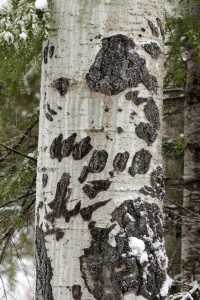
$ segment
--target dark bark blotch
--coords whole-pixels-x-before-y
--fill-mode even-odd
[[[113,95],[117,94],[121,92],[127,88],[133,87],[137,87],[141,82],[150,92],[156,93],[158,86],[157,80],[154,76],[150,75],[146,67],[146,63],[144,59],[134,50],[135,46],[134,40],[122,34],[119,34],[102,39],[102,47],[99,51],[96,56],[95,61],[91,67],[86,75],[86,81],[89,87],[94,91],[103,93],[107,95]]]
[[[91,199],[95,198],[99,192],[106,191],[110,186],[112,182],[107,179],[108,180],[99,180],[91,181],[87,184],[84,185],[83,188],[82,188],[86,195]]]
[[[91,144],[90,145],[91,138],[92,137],[88,136],[84,138],[80,141],[81,142],[75,144],[73,148],[72,155],[75,160],[81,160],[84,156],[88,154],[92,148],[93,148]]]
[[[58,91],[61,96],[63,96],[67,93],[69,86],[69,79],[64,77],[60,77],[62,78],[59,78],[53,81],[52,83],[52,87],[53,87]]]
[[[129,158],[129,154],[126,150],[125,152],[121,153],[123,152],[117,153],[117,154],[114,159],[113,162],[113,166],[115,171],[120,171],[120,172],[124,171],[124,170],[126,167],[127,162]]]
[[[136,152],[136,153],[133,158],[131,167],[129,167],[128,173],[132,176],[134,177],[137,174],[145,174],[147,173],[149,169],[152,156],[150,152],[148,150],[142,149],[140,151]]]
[[[140,122],[135,129],[135,132],[138,137],[144,140],[147,144],[149,146],[154,143],[157,137],[157,135],[155,127],[149,123]]]
[[[53,275],[53,270],[51,266],[51,262],[50,259],[47,254],[47,251],[45,243],[45,234],[42,228],[42,227],[37,225],[36,228],[36,291],[35,296],[36,294],[36,300],[44,299],[53,300],[53,294],[52,289],[51,282]]]

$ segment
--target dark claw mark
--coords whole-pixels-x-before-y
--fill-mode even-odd
[[[48,182],[48,175],[47,174],[43,174],[42,179],[42,186],[43,188],[46,187],[46,186]]]
[[[45,117],[50,121],[53,121],[53,119],[51,115],[47,113],[45,113]]]
[[[148,24],[150,28],[153,35],[153,36],[158,37],[159,36],[159,32],[156,26],[149,20],[148,19]]]
[[[45,46],[43,52],[43,56],[44,64],[47,64],[48,62],[48,52],[49,46],[47,46],[49,45]]]
[[[55,110],[51,109],[49,104],[47,102],[47,108],[50,114],[53,115],[57,115],[57,112]]]
[[[54,51],[54,46],[52,46],[54,45],[50,46],[49,53],[49,58],[51,59],[53,57]]]

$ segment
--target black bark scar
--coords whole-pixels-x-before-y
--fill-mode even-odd
[[[134,177],[137,174],[145,174],[147,173],[149,169],[152,156],[150,152],[148,150],[142,149],[140,151],[136,152],[136,153],[133,158],[131,167],[129,167],[128,172],[130,175]]]
[[[68,187],[70,183],[70,174],[65,172],[64,172],[60,180],[57,185],[56,194],[54,200],[48,204],[49,206],[52,210],[52,212],[45,214],[45,218],[52,223],[54,222],[55,218],[57,218],[64,217],[66,222],[70,222],[69,221],[71,217],[76,215],[80,212],[81,202],[81,201],[78,202],[73,209],[69,211],[67,207],[68,202],[71,195],[71,189],[69,188]]]
[[[78,179],[80,183],[83,183],[86,179],[89,172],[94,173],[99,173],[103,171],[106,165],[107,160],[108,158],[108,154],[106,150],[95,150],[93,153],[88,165],[88,167],[86,166],[84,166],[81,172],[81,174],[79,178]]]
[[[85,284],[89,292],[98,300],[120,300],[124,299],[124,295],[128,293],[133,293],[136,295],[142,295],[145,299],[152,300],[164,300],[165,298],[160,295],[160,290],[166,279],[166,259],[163,238],[163,232],[162,215],[157,205],[144,202],[139,199],[133,200],[127,200],[113,211],[111,222],[116,223],[104,228],[97,227],[95,222],[90,222],[88,226],[91,234],[91,242],[90,247],[84,249],[84,253],[80,258],[80,267]],[[146,258],[142,260],[140,255],[134,255],[130,243],[130,238],[135,238],[144,243],[145,249],[145,254]],[[109,242],[109,235],[116,225],[117,222],[119,229],[114,238],[116,243],[114,248]]]
[[[111,199],[107,199],[109,200],[101,201],[96,203],[83,208],[80,211],[80,213],[84,221],[89,221],[91,218],[94,211],[101,207],[106,205]]]
[[[150,183],[151,181],[151,186],[146,186],[146,185],[140,189],[140,193],[141,192],[146,195],[149,195],[154,198],[156,197],[160,200],[163,200],[165,193],[165,189],[164,176],[162,168],[159,165],[152,173],[151,171],[151,176]]]
[[[150,54],[150,55],[152,58],[157,60],[158,59],[161,52],[161,49],[160,48],[156,43],[152,42],[151,43],[147,43],[143,45],[144,50],[149,54]]]
[[[57,158],[59,162],[61,161],[63,157],[66,157],[70,155],[73,149],[75,140],[77,135],[78,134],[74,133],[66,139],[63,140],[63,134],[61,134],[56,138],[53,141],[50,147],[50,155],[52,159],[53,159]]]
[[[102,191],[106,191],[110,186],[112,182],[107,179],[108,180],[100,180],[90,181],[89,184],[85,184],[82,189],[89,198],[92,199],[96,197],[98,193]]]
[[[51,59],[53,57],[54,51],[54,46],[52,46],[54,45],[50,46],[49,51],[49,58]]]
[[[73,285],[72,288],[72,293],[73,299],[77,300],[81,300],[82,293],[81,290],[81,286],[76,284],[77,285]]]
[[[152,97],[151,100],[150,98],[144,108],[144,112],[147,119],[153,126],[156,130],[159,128],[160,124],[159,110],[154,100],[153,99]]]
[[[157,23],[160,29],[160,32],[163,38],[164,41],[165,38],[165,33],[161,20],[158,18],[156,18]]]
[[[81,160],[84,156],[88,154],[92,148],[93,148],[91,144],[90,145],[91,138],[92,137],[88,136],[84,138],[80,141],[81,142],[75,144],[73,148],[72,155],[75,160]]]
[[[45,46],[43,52],[43,56],[44,64],[47,64],[48,62],[48,54],[49,46],[47,46],[49,45]]]
[[[50,155],[52,159],[53,159],[57,158],[59,162],[62,160],[62,156],[61,152],[62,146],[63,135],[61,132],[58,137],[54,139],[50,147]]]
[[[113,166],[115,171],[120,171],[120,172],[124,171],[124,170],[126,167],[127,162],[129,158],[129,154],[126,150],[125,152],[121,153],[123,152],[117,153],[117,154],[114,159],[113,162]]]
[[[48,102],[47,104],[47,108],[50,114],[53,115],[57,115],[57,112],[55,110],[51,109],[50,105],[49,104]]]
[[[48,229],[48,230],[44,232],[45,236],[47,235],[51,235],[55,234],[56,238],[56,241],[58,241],[63,238],[64,234],[64,231],[60,228],[59,228],[55,227],[57,228]]]
[[[61,153],[62,157],[68,157],[71,153],[73,149],[74,143],[77,135],[78,134],[74,133],[66,139],[63,140],[61,149]]]
[[[136,135],[140,138],[144,140],[147,144],[149,146],[154,143],[157,137],[157,135],[155,127],[149,123],[140,122],[139,125],[136,126],[135,131]]]
[[[136,91],[130,91],[127,93],[126,93],[125,97],[127,100],[131,100],[134,104],[138,106],[144,102],[145,102],[150,98],[138,97],[139,91],[135,90]]]
[[[49,121],[53,121],[53,120],[52,116],[48,113],[46,111],[45,116]]]
[[[48,175],[47,174],[43,174],[42,179],[42,186],[43,188],[46,187],[46,186],[48,182]]]
[[[52,83],[52,87],[56,89],[59,93],[62,97],[63,96],[67,93],[69,86],[69,79],[64,77],[60,77],[62,78],[59,78],[53,81]]]
[[[153,36],[158,37],[159,37],[159,32],[157,28],[152,22],[153,21],[148,20],[148,24],[151,30]]]
[[[94,91],[103,93],[107,95],[114,95],[119,93],[129,87],[137,87],[141,83],[150,91],[153,93],[157,92],[158,85],[157,80],[154,76],[150,75],[146,67],[146,63],[144,59],[134,50],[135,46],[134,41],[130,38],[122,34],[119,34],[102,39],[102,47],[99,51],[96,56],[95,61],[91,67],[86,75],[86,81],[89,87]]]
[[[53,275],[53,270],[51,266],[51,262],[50,259],[47,254],[47,250],[45,244],[45,234],[42,228],[42,227],[37,225],[36,228],[36,288],[35,299],[38,300],[44,299],[47,300],[54,300],[53,296],[51,282]]]

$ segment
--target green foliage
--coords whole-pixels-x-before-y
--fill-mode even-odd
[[[34,155],[37,159],[38,116],[39,92],[40,72],[42,44],[52,30],[49,9],[37,10],[35,7],[35,0],[12,0],[12,9],[2,10],[0,12],[0,116],[0,197],[0,262],[2,265],[1,276],[5,272],[9,277],[11,286],[14,279],[16,268],[16,257],[23,255],[33,255],[33,236],[27,233],[34,220],[34,214],[36,171],[36,162],[21,155]],[[17,153],[4,147],[5,146],[17,151]]]
[[[170,139],[164,142],[163,143],[163,148],[165,153],[168,157],[177,158],[178,158],[183,155],[185,149],[187,145],[187,141],[185,137],[182,136],[178,136],[178,137],[174,139]]]
[[[166,32],[169,37],[169,43],[168,54],[170,61],[170,68],[169,73],[170,75],[168,81],[172,81],[174,86],[180,87],[184,87],[186,83],[186,61],[191,55],[195,61],[200,65],[200,37],[199,22],[197,19],[190,17],[173,17],[166,13]]]

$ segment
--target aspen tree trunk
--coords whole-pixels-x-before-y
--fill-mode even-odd
[[[199,238],[200,226],[199,222],[200,206],[200,182],[199,178],[200,174],[200,78],[200,69],[197,63],[195,55],[192,51],[192,49],[189,49],[189,58],[187,62],[187,96],[185,102],[186,110],[185,108],[184,125],[184,131],[188,146],[184,154],[184,179],[185,185],[183,203],[185,217],[182,232],[183,232],[182,241],[182,271],[183,281],[188,284],[195,280],[200,281],[200,243]],[[199,21],[200,13],[200,4],[195,1],[190,1],[187,3],[189,16],[191,16]]]
[[[165,299],[168,291],[169,283],[166,273],[167,262],[163,240],[162,203],[164,192],[163,174],[161,164],[161,143],[160,118],[162,109],[163,59],[163,1],[95,0],[52,0],[52,15],[54,19],[56,31],[45,45],[43,55],[38,168],[36,218],[36,278],[35,299],[61,300],[76,299],[88,300],[93,299],[104,300]]]

